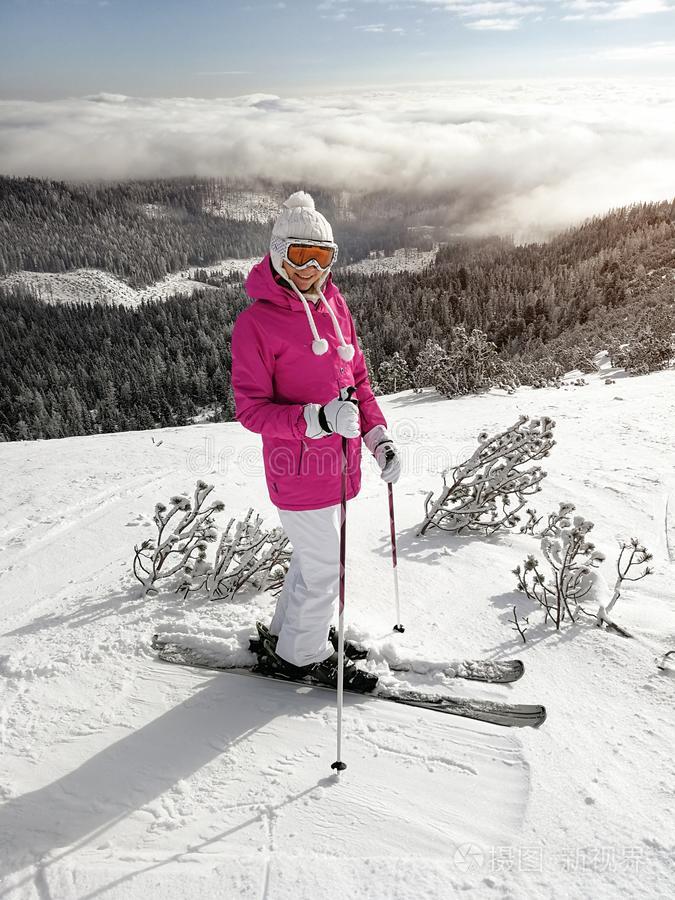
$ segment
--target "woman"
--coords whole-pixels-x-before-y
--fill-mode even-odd
[[[293,674],[310,674],[327,683],[336,683],[338,662],[328,635],[339,589],[339,545],[341,485],[341,447],[343,435],[347,440],[347,501],[360,491],[361,438],[379,463],[384,481],[395,482],[400,475],[400,459],[386,430],[387,422],[371,390],[364,358],[347,304],[332,281],[331,270],[339,252],[329,223],[315,208],[311,195],[297,191],[284,203],[273,229],[269,254],[251,270],[244,287],[254,302],[237,317],[232,336],[232,378],[237,420],[249,430],[262,435],[264,467],[269,494],[293,547],[291,562],[270,628],[266,649],[274,665]],[[360,675],[353,663],[345,664],[345,683],[357,686]]]

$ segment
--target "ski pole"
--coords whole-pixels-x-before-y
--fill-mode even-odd
[[[338,772],[345,770],[347,765],[341,760],[342,715],[343,705],[344,655],[344,620],[345,586],[346,534],[346,486],[347,464],[347,438],[343,436],[341,447],[341,510],[340,535],[339,599],[338,652],[337,705],[337,759],[330,767]]]
[[[392,557],[394,577],[396,612],[396,623],[393,628],[394,632],[402,633],[405,631],[404,626],[401,624],[399,586],[397,564],[396,532],[394,514],[393,489],[393,485],[390,481],[388,485],[389,509],[391,542],[392,546]]]
[[[341,758],[342,720],[343,706],[344,658],[344,622],[345,588],[346,534],[346,503],[347,481],[347,438],[343,435],[341,443],[341,506],[340,539],[339,592],[338,656],[337,703],[337,759],[330,767],[338,772],[346,770],[346,764]],[[339,389],[341,399],[357,403],[351,399],[356,390],[354,386]]]

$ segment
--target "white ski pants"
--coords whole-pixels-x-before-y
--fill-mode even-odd
[[[323,509],[295,511],[278,509],[281,524],[293,547],[290,564],[270,627],[271,633],[278,635],[277,652],[284,660],[298,666],[322,661],[332,655],[334,648],[328,640],[328,632],[334,616],[339,593],[339,565],[340,503]]]

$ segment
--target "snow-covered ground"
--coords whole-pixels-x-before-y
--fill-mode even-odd
[[[349,767],[338,779],[332,776],[336,717],[331,692],[170,666],[155,659],[148,643],[155,629],[203,635],[244,659],[255,619],[270,617],[273,597],[247,594],[227,605],[161,595],[140,601],[129,571],[134,544],[151,535],[154,503],[192,489],[198,476],[210,481],[227,506],[220,523],[255,506],[271,526],[278,521],[264,489],[258,439],[235,423],[0,445],[5,503],[0,533],[3,627],[0,642],[0,897],[13,900],[212,897],[293,900],[331,896],[433,900],[449,898],[667,898],[673,890],[675,779],[675,673],[659,673],[653,657],[675,646],[675,370],[604,385],[604,375],[588,376],[589,385],[442,400],[432,392],[392,394],[381,402],[400,446],[405,470],[395,489],[404,634],[395,636],[386,488],[365,456],[363,492],[348,506],[347,615],[350,633],[369,639],[378,651],[368,664],[387,674],[387,660],[406,659],[439,663],[458,657],[522,658],[526,676],[511,687],[452,681],[432,664],[429,674],[399,673],[405,683],[471,696],[546,703],[549,718],[540,730],[511,730],[358,697],[346,699],[343,756]],[[478,432],[510,426],[521,413],[554,417],[558,443],[546,465],[549,474],[535,504],[544,513],[567,499],[596,524],[593,536],[611,574],[617,538],[637,535],[654,554],[655,574],[627,589],[614,610],[616,620],[635,634],[633,641],[582,624],[556,634],[514,589],[513,567],[538,546],[532,537],[512,533],[485,539],[416,534],[426,492],[441,486],[440,470],[472,452]],[[531,620],[525,646],[509,624],[513,603]]]
[[[143,213],[150,218],[167,218],[171,216],[172,211],[167,205],[154,203],[146,203],[140,204],[140,208]]]
[[[213,215],[230,219],[266,223],[276,218],[280,208],[285,198],[281,191],[273,192],[263,192],[248,190],[232,190],[225,196],[205,206],[205,211]]]
[[[143,289],[135,289],[113,274],[97,269],[77,269],[59,273],[37,272],[22,270],[0,278],[0,286],[9,288],[19,285],[33,289],[43,301],[51,303],[97,303],[105,305],[119,304],[131,307],[139,305],[142,301],[163,300],[176,294],[190,295],[200,289],[211,290],[211,286],[193,279],[199,269],[227,275],[236,270],[246,275],[261,257],[241,259],[230,258],[200,267],[193,267],[173,273]],[[396,251],[393,256],[372,258],[344,267],[338,271],[355,271],[367,274],[402,271],[417,271],[432,264],[437,252],[404,248]]]
[[[265,223],[276,217],[285,197],[280,190],[270,192],[250,190],[233,190],[228,190],[225,195],[207,201],[204,205],[204,211],[212,215],[235,220]],[[176,211],[166,204],[145,203],[140,205],[142,212],[150,218],[172,217]]]
[[[390,274],[402,271],[420,271],[434,264],[438,248],[436,244],[431,251],[425,251],[414,248],[401,248],[397,250],[390,256],[383,256],[375,255],[360,261],[343,267],[340,271],[355,272],[371,275],[376,274]]]
[[[201,269],[211,272],[226,274],[237,271],[247,274],[260,259],[256,258],[237,259],[229,258],[201,267],[193,267],[170,274],[144,289],[135,289],[116,276],[100,269],[76,269],[61,273],[34,272],[22,270],[0,279],[0,286],[11,287],[18,285],[26,286],[36,291],[42,300],[52,303],[99,303],[105,305],[120,304],[126,306],[138,306],[142,301],[163,300],[176,294],[191,295],[196,290],[213,288],[208,285],[194,279],[195,273]]]

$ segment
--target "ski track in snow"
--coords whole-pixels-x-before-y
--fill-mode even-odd
[[[24,556],[32,554],[46,544],[59,539],[65,531],[81,526],[89,520],[95,519],[104,514],[109,505],[123,499],[127,494],[164,479],[172,470],[166,469],[159,474],[150,476],[144,475],[125,480],[115,487],[102,490],[76,503],[61,506],[57,515],[50,514],[49,509],[36,508],[33,514],[27,516],[24,528],[15,524],[12,529],[13,537],[8,540],[6,546],[18,548],[18,552],[13,556],[12,566],[17,565]],[[0,540],[5,541],[6,535],[0,532]],[[44,530],[39,526],[47,526]]]
[[[15,900],[213,896],[287,900],[341,893],[372,898],[520,897],[664,897],[675,852],[671,835],[674,775],[673,678],[654,669],[652,652],[675,644],[675,605],[672,592],[673,508],[672,462],[675,372],[605,384],[598,377],[587,386],[443,400],[430,393],[392,395],[381,402],[390,422],[400,424],[404,472],[395,492],[404,636],[392,635],[393,608],[386,491],[366,457],[362,495],[348,507],[347,634],[374,644],[377,670],[408,685],[470,696],[547,703],[549,718],[543,729],[514,731],[352,696],[346,697],[343,751],[349,769],[338,779],[329,772],[335,752],[335,700],[326,692],[161,664],[148,646],[153,631],[187,635],[243,663],[256,618],[269,618],[274,598],[245,594],[229,606],[167,595],[141,601],[130,570],[134,544],[151,534],[154,503],[193,489],[196,477],[204,477],[227,504],[223,519],[254,506],[271,525],[277,522],[260,477],[222,472],[210,461],[198,472],[190,451],[208,435],[215,447],[245,451],[258,442],[234,424],[166,430],[161,448],[142,432],[0,446],[9,495],[0,533],[3,627],[0,639],[0,898]],[[637,635],[635,642],[589,628],[552,633],[513,590],[512,566],[537,548],[526,536],[509,534],[483,541],[433,533],[417,538],[424,494],[441,483],[426,450],[436,447],[460,455],[484,427],[492,431],[545,411],[557,420],[556,439],[538,509],[547,511],[568,498],[597,525],[592,537],[612,561],[617,538],[636,534],[655,554],[656,574],[624,591],[615,618]],[[527,674],[512,686],[453,680],[444,670],[448,659],[524,658]],[[525,648],[508,624],[514,602],[531,620]],[[583,866],[578,853],[600,851],[614,855],[605,866]],[[636,869],[621,861],[629,850],[639,857]],[[413,671],[386,674],[403,660]],[[522,865],[539,851],[542,865]]]
[[[664,511],[664,520],[665,546],[667,557],[671,563],[675,563],[675,488],[671,487],[665,496]]]

